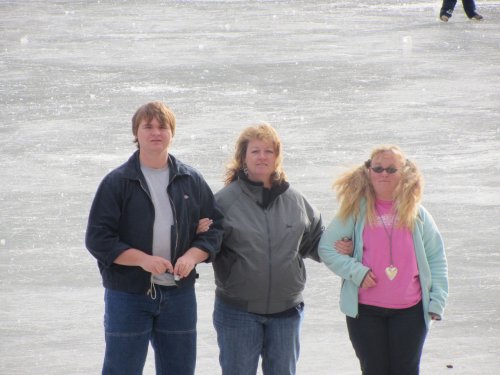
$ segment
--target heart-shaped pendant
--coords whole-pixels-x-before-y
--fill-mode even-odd
[[[388,267],[385,270],[387,277],[392,281],[396,276],[398,272],[398,269],[392,265]]]

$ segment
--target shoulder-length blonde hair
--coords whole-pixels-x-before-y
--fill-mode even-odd
[[[274,172],[272,176],[272,180],[273,184],[280,184],[286,181],[286,175],[283,169],[282,163],[283,159],[282,144],[276,131],[269,123],[259,123],[261,124],[252,125],[244,129],[239,136],[235,148],[235,152],[231,161],[227,166],[224,181],[226,185],[237,179],[239,172],[245,169],[245,158],[249,142],[253,140],[259,140],[269,142],[273,144],[276,157]]]
[[[362,200],[366,200],[366,214],[369,225],[375,223],[377,215],[375,208],[376,197],[374,189],[370,181],[369,175],[369,171],[371,160],[379,154],[385,152],[392,152],[400,161],[402,168],[400,181],[394,192],[394,208],[396,212],[398,226],[413,229],[418,213],[419,204],[422,198],[423,190],[423,178],[417,166],[407,158],[399,147],[394,145],[385,145],[377,148],[372,151],[370,159],[361,165],[350,170],[341,175],[333,184],[333,188],[336,192],[340,206],[337,216],[343,220],[347,220],[350,215],[358,216],[360,211],[360,205]]]

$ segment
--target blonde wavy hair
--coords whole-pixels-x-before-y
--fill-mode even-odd
[[[422,198],[424,181],[418,168],[413,162],[409,160],[398,146],[392,145],[384,145],[373,149],[370,159],[361,165],[350,170],[341,175],[333,184],[333,188],[336,192],[337,199],[340,205],[337,215],[342,220],[346,221],[349,216],[353,215],[357,218],[360,212],[360,205],[363,198],[366,202],[367,211],[366,215],[369,224],[375,224],[377,216],[375,208],[376,197],[375,192],[370,180],[369,171],[371,160],[381,153],[390,152],[394,154],[400,162],[401,166],[401,178],[399,183],[394,192],[394,207],[396,214],[397,226],[413,229],[418,213],[419,204]]]
[[[225,185],[227,185],[238,178],[238,174],[245,168],[245,158],[249,142],[253,140],[259,140],[272,143],[276,154],[276,158],[274,172],[272,176],[272,180],[273,184],[281,184],[287,180],[282,164],[283,160],[282,144],[276,131],[269,123],[261,123],[249,126],[242,131],[237,140],[235,148],[235,152],[232,159],[227,166],[224,181]]]

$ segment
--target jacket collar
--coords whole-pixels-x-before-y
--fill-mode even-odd
[[[139,180],[143,179],[141,169],[139,157],[139,150],[136,150],[130,157],[125,164],[124,177],[134,180]],[[168,161],[170,172],[170,180],[177,176],[184,175],[189,175],[191,174],[186,165],[179,160],[175,157],[169,153],[168,157]]]
[[[277,197],[285,192],[289,187],[289,183],[286,181],[280,184],[275,184],[269,189],[264,187],[262,182],[256,182],[249,180],[247,176],[241,170],[237,178],[238,183],[243,191],[247,194],[259,205],[264,208],[267,208]]]

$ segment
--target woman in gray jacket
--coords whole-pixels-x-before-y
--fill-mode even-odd
[[[299,354],[299,335],[304,307],[302,293],[306,279],[306,275],[303,258],[309,257],[319,262],[317,250],[323,228],[320,214],[300,193],[290,187],[282,167],[283,154],[280,140],[276,131],[268,123],[245,128],[237,141],[234,157],[226,172],[226,186],[216,194],[216,200],[224,214],[224,236],[221,250],[213,264],[216,284],[216,298],[213,319],[220,351],[219,359],[223,375],[256,375],[259,357],[262,357],[263,374],[282,375],[294,374]]]

